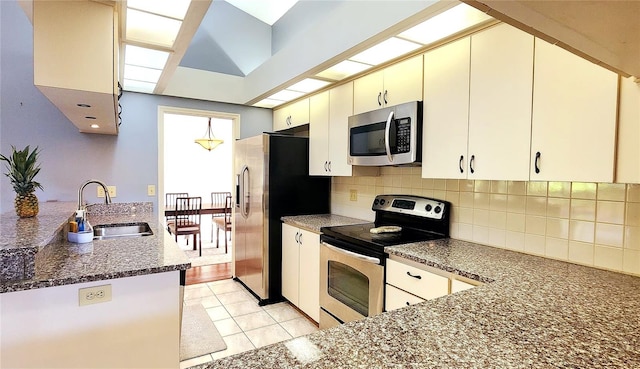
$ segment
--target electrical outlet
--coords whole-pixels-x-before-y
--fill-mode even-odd
[[[111,198],[115,198],[117,196],[116,187],[117,186],[107,186],[108,191]]]
[[[103,190],[102,186],[98,186],[96,187],[97,189],[97,197],[99,198],[103,198],[105,197],[104,188]]]
[[[104,285],[79,289],[78,293],[79,299],[79,306],[83,306],[93,304],[101,303],[111,301],[112,297],[112,293],[111,284],[106,284],[108,285]]]
[[[357,190],[350,190],[350,201],[357,201]]]
[[[155,196],[156,192],[155,185],[148,185],[147,188],[147,195],[150,196]]]

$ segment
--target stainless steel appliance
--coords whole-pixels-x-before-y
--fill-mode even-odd
[[[402,104],[352,116],[348,118],[349,139],[348,144],[348,163],[353,165],[370,166],[397,165],[419,165],[421,161],[422,149],[422,102],[416,101]]]
[[[236,208],[234,214],[235,279],[239,281],[258,298],[260,305],[281,301],[281,263],[282,247],[281,216],[328,213],[330,200],[330,177],[308,177],[308,138],[265,133],[261,135],[237,141],[235,147],[235,168],[237,175],[236,196]]]
[[[321,263],[320,314],[320,328],[326,328],[381,313],[383,309],[384,293],[384,269],[387,256],[384,251],[384,247],[448,237],[450,224],[450,203],[441,200],[409,195],[377,195],[371,209],[375,211],[375,222],[362,224],[321,228],[321,238],[320,259]]]

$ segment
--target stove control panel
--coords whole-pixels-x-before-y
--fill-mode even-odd
[[[372,210],[377,211],[381,211],[392,212],[417,216],[434,219],[442,219],[448,210],[448,203],[444,201],[430,198],[408,195],[377,195],[372,206]]]

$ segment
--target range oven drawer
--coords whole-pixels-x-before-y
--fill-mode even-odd
[[[388,258],[386,268],[386,283],[406,291],[426,300],[435,298],[449,294],[449,279],[445,277],[408,265],[396,261]]]

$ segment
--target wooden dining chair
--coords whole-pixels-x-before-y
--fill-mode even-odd
[[[216,225],[216,247],[219,247],[219,238],[220,230],[223,230],[225,239],[225,255],[228,251],[228,242],[229,236],[228,238],[227,232],[231,232],[231,207],[232,199],[230,195],[225,198],[225,208],[223,217],[218,217],[214,218],[214,222]]]
[[[211,192],[211,201],[212,207],[222,209],[226,207],[226,198],[232,194],[229,192]],[[220,218],[224,218],[224,212],[220,212],[222,213],[212,214],[211,240],[213,243],[213,236],[214,226],[216,226],[215,219],[219,217]]]
[[[189,197],[188,193],[184,192],[180,192],[182,193],[166,193],[165,198],[165,207],[175,206],[177,197],[181,197],[184,198]],[[169,224],[172,222],[173,216],[167,216],[165,218],[167,229],[170,233]]]
[[[201,197],[177,197],[175,204],[175,214],[169,226],[170,228],[170,233],[174,234],[176,242],[179,235],[193,235],[193,249],[196,250],[196,240],[199,248],[199,256],[202,256],[201,227],[201,217],[202,201]]]

